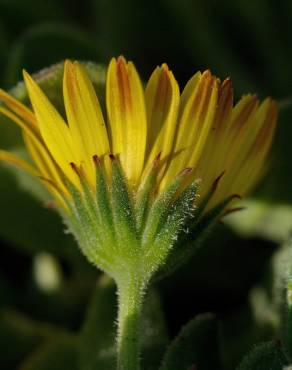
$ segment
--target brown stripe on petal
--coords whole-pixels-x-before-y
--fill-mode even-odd
[[[199,115],[200,119],[199,120],[199,124],[204,122],[203,121],[202,119],[201,119],[204,115],[207,109],[209,101],[208,96],[209,98],[211,94],[211,90],[210,88],[213,81],[213,79],[210,71],[208,70],[203,73],[195,94],[189,114],[189,119],[192,120],[195,116]]]
[[[276,125],[278,113],[277,108],[276,102],[270,99],[269,104],[269,108],[267,109],[266,116],[263,123],[262,127],[257,137],[253,146],[255,154],[256,153],[261,152],[265,147],[267,150],[271,143]]]
[[[120,94],[119,99],[120,97],[120,101],[121,113],[126,115],[127,114],[131,114],[132,110],[132,100],[130,84],[129,75],[129,70],[128,70],[126,61],[124,57],[120,56],[117,60],[116,68],[117,76],[117,81]]]
[[[153,111],[161,111],[161,115],[163,115],[166,110],[168,109],[169,105],[169,100],[170,102],[172,96],[171,93],[171,85],[169,75],[169,70],[167,65],[163,64],[160,70],[160,74],[158,82],[158,86],[156,90],[155,103],[153,109]]]
[[[229,77],[223,81],[223,83],[219,85],[218,98],[218,105],[214,121],[214,126],[221,127],[221,126],[226,124],[226,123],[229,119],[232,111],[233,103],[233,90],[232,83]]]
[[[66,81],[68,88],[68,93],[69,91],[68,98],[70,100],[71,108],[75,110],[77,109],[76,104],[74,100],[74,97],[76,97],[76,91],[77,85],[76,80],[76,76],[74,72],[74,67],[73,63],[69,60],[66,60],[65,62],[65,66],[64,81]]]
[[[203,102],[199,117],[198,126],[198,128],[201,128],[203,126],[205,119],[205,117],[209,108],[211,96],[212,96],[213,89],[214,89],[218,86],[218,82],[216,78],[210,75],[210,78],[206,80],[206,82],[203,96],[202,97]]]
[[[256,95],[252,95],[241,108],[240,111],[237,112],[236,116],[233,120],[232,126],[238,133],[238,129],[246,123],[252,114],[253,113],[254,113],[256,108],[258,104],[258,99]],[[240,103],[241,102],[237,103],[240,104]],[[233,108],[236,109],[236,108],[237,107]]]

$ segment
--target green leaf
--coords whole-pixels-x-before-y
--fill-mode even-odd
[[[76,338],[69,336],[59,336],[48,342],[24,361],[19,370],[62,370],[66,369],[75,370],[79,370],[78,365],[78,341]]]
[[[170,345],[164,357],[161,370],[188,370],[193,369],[207,370],[214,369],[218,370],[222,369],[219,358],[218,345],[218,323],[216,318],[211,313],[198,316],[187,324],[182,330],[176,339]]]
[[[252,350],[243,360],[240,365],[235,370],[283,370],[284,366],[288,365],[288,362],[279,344],[272,342],[268,342],[259,345]]]

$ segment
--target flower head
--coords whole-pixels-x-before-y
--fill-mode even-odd
[[[255,95],[246,95],[234,106],[231,82],[228,78],[222,82],[208,71],[196,73],[189,81],[181,93],[177,82],[166,64],[156,68],[144,88],[133,64],[120,57],[111,61],[108,67],[106,83],[106,113],[102,108],[93,86],[83,66],[77,62],[66,61],[64,66],[63,93],[66,119],[59,113],[30,75],[24,71],[24,81],[29,94],[32,110],[4,92],[0,91],[0,98],[4,104],[0,110],[22,128],[26,146],[36,164],[32,166],[9,153],[1,151],[0,158],[21,166],[42,179],[61,207],[72,220],[75,216],[75,229],[77,223],[89,224],[95,216],[100,226],[107,224],[106,241],[97,231],[96,244],[145,243],[149,245],[155,241],[163,228],[162,215],[168,215],[164,222],[174,219],[173,207],[179,209],[178,199],[186,204],[194,203],[196,179],[201,179],[199,204],[203,204],[205,209],[211,209],[235,194],[244,195],[255,185],[263,171],[276,124],[277,111],[275,102],[269,98],[260,103]],[[182,226],[185,212],[182,206],[177,226]],[[89,253],[88,242],[81,240],[85,254]],[[109,257],[104,250],[99,259],[106,261]],[[79,231],[74,231],[80,239],[87,238]],[[101,266],[107,271],[108,261]],[[220,177],[220,183],[215,193],[215,187]],[[131,212],[133,221],[126,218]],[[172,218],[168,214],[172,206]],[[96,207],[94,214],[89,210]],[[188,189],[194,189],[187,194]]]

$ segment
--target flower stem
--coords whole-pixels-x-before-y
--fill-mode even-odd
[[[139,370],[140,368],[139,364],[140,348],[140,322],[143,298],[145,286],[133,273],[124,280],[118,284],[119,303],[118,324],[118,370]]]

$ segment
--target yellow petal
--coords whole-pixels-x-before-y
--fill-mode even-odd
[[[34,176],[39,176],[39,172],[31,165],[26,161],[11,153],[3,150],[0,150],[0,160],[3,161],[7,162],[14,165],[19,168],[30,174]]]
[[[16,114],[24,120],[28,122],[32,125],[37,127],[37,124],[36,119],[32,111],[29,109],[24,105],[1,89],[0,90],[0,101],[3,101],[9,109],[10,109]]]
[[[147,145],[147,165],[145,171],[146,172],[149,165],[151,165],[155,157],[160,153],[162,161],[172,152],[179,104],[180,98],[178,85],[173,75],[169,70],[166,64],[161,67],[157,67],[151,76],[146,87],[145,94],[147,117],[148,126]]]
[[[231,119],[230,125],[225,140],[225,161],[224,166],[227,174],[228,174],[235,170],[236,164],[239,164],[244,157],[255,136],[255,132],[253,133],[254,129],[258,130],[259,129],[257,124],[258,120],[255,120],[258,104],[258,100],[256,96],[246,96],[241,99],[234,108]]]
[[[232,116],[232,121],[230,127],[230,132],[232,141],[236,136],[240,136],[245,129],[248,122],[254,114],[257,108],[258,104],[258,100],[256,95],[245,95],[238,102],[233,109]]]
[[[61,168],[65,175],[77,186],[79,186],[79,182],[71,168],[70,164],[71,162],[80,163],[80,153],[77,148],[73,146],[73,142],[68,127],[60,115],[39,87],[26,71],[24,71],[24,79],[36,117],[39,124],[42,137],[52,156]]]
[[[278,115],[277,106],[275,101],[269,98],[268,98],[262,103],[262,107],[261,116],[257,118],[262,121],[260,125],[261,129],[259,132],[255,141],[255,145],[253,145],[252,149],[255,154],[259,153],[263,153],[267,149],[269,149],[273,138],[276,126]]]
[[[225,159],[224,154],[226,150],[226,144],[225,140],[228,127],[229,127],[232,113],[233,103],[233,92],[230,79],[226,79],[219,87],[218,102],[213,123],[212,128],[209,132],[204,148],[201,154],[199,163],[195,171],[196,177],[202,179],[201,194],[202,197],[208,192],[213,182],[223,171],[225,169],[223,164]]]
[[[50,180],[51,182],[55,184],[55,188],[58,188],[60,193],[68,195],[69,194],[67,189],[64,185],[64,181],[62,177],[62,173],[45,147],[37,140],[33,137],[31,137],[24,132],[23,136],[25,144],[31,156],[39,170],[41,176],[46,179]],[[49,190],[52,190],[51,185]]]
[[[219,185],[218,190],[208,208],[210,208],[227,196],[234,194],[245,195],[254,185],[259,179],[262,174],[266,156],[271,143],[275,127],[277,112],[275,103],[267,98],[258,108],[258,102],[256,96],[247,96],[241,100],[234,109],[228,140],[223,141],[227,144],[227,154],[225,159],[222,164],[225,173]],[[244,114],[241,118],[239,112]]]
[[[217,135],[224,130],[224,126],[227,127],[229,126],[228,123],[230,120],[232,112],[233,104],[233,90],[231,80],[228,78],[223,81],[219,88],[218,100],[218,104],[214,120],[214,126],[215,130],[217,133]]]
[[[85,172],[89,177],[90,183],[95,183],[95,169],[92,157],[97,154],[100,157],[110,152],[107,132],[99,102],[91,82],[88,77],[86,72],[82,66],[77,62],[73,63],[66,60],[65,65],[63,85],[64,101],[70,130],[74,143],[79,149],[83,156],[83,165]]]
[[[0,113],[1,113],[18,125],[19,127],[25,131],[30,135],[37,137],[40,141],[41,139],[40,133],[36,126],[34,126],[28,122],[21,119],[19,117],[9,110],[3,107],[0,107]]]
[[[131,62],[127,63],[123,57],[119,57],[118,60],[112,59],[109,66],[107,75],[106,96],[107,107],[111,136],[112,147],[114,154],[118,154],[123,168],[127,177],[132,184],[138,184],[141,174],[143,168],[146,144],[146,129],[147,131],[145,105],[143,88],[137,72],[134,66]]]
[[[55,178],[48,170],[45,170],[44,161],[44,156],[49,159],[48,161],[53,162],[51,157],[45,146],[39,131],[36,130],[36,126],[32,126],[29,122],[23,121],[17,116],[13,113],[5,108],[0,107],[0,112],[15,122],[19,126],[23,129],[23,135],[25,143],[40,172],[33,173],[27,169],[27,165],[25,168],[22,166],[23,169],[32,174],[40,176],[41,175],[45,178],[49,179],[52,178],[54,183],[58,183],[58,187],[63,189],[62,192],[66,194],[66,189],[61,183],[60,178],[57,182]],[[56,195],[54,190],[52,194]],[[11,159],[15,159],[13,156]],[[20,167],[20,161],[18,166]],[[18,165],[14,160],[15,164]]]
[[[258,181],[262,174],[262,171],[265,165],[265,159],[270,148],[276,125],[277,117],[277,110],[276,103],[268,97],[260,106],[251,125],[259,127],[256,134],[246,147],[246,154],[238,164],[237,170],[230,181],[230,188],[231,186],[233,191],[243,195],[251,189]],[[249,178],[249,182],[245,180]]]
[[[181,117],[178,128],[173,158],[163,181],[168,182],[181,171],[184,167],[196,167],[210,130],[212,126],[217,105],[218,89],[218,82],[216,78],[212,77],[209,71],[205,71],[202,75],[199,82],[195,85],[195,88],[193,92],[188,91],[188,101],[185,97],[185,103],[181,113]]]
[[[217,148],[216,153],[218,153],[216,162],[217,169],[215,174],[213,180],[223,171],[225,171],[225,175],[220,182],[221,189],[228,188],[228,180],[229,176],[232,176],[231,171],[234,171],[236,163],[240,163],[240,157],[244,156],[246,148],[245,145],[245,141],[249,139],[249,128],[253,126],[251,123],[257,110],[258,102],[256,95],[246,95],[240,99],[233,109],[230,119],[226,123],[218,136]]]
[[[197,87],[199,82],[200,82],[202,77],[202,73],[200,71],[196,73],[195,74],[187,83],[182,92],[181,96],[180,107],[180,111],[182,112],[185,108],[185,106],[186,104],[194,93]]]

